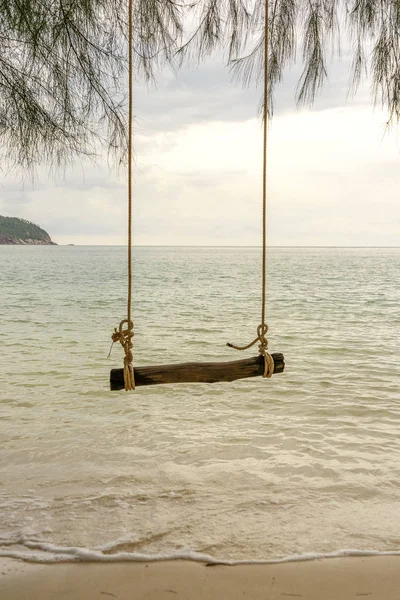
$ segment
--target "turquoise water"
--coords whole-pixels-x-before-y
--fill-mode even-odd
[[[270,350],[284,352],[287,372],[268,381],[259,378],[227,384],[159,386],[139,389],[132,394],[108,392],[109,368],[122,366],[122,350],[116,345],[109,360],[110,334],[125,315],[126,249],[118,247],[38,247],[0,246],[0,554],[47,560],[71,558],[88,549],[96,556],[205,555],[220,559],[275,559],[306,553],[330,553],[345,550],[400,551],[400,283],[400,249],[273,248],[268,253],[268,314]],[[135,364],[232,359],[245,357],[225,346],[227,341],[244,344],[252,340],[260,320],[260,250],[252,248],[168,248],[136,248],[134,270]]]

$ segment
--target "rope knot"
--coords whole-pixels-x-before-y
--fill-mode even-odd
[[[258,326],[257,331],[257,340],[260,342],[258,347],[259,349],[259,353],[263,356],[267,355],[268,347],[268,341],[266,337],[265,337],[268,331],[268,325],[264,324],[262,324]]]
[[[115,328],[112,338],[113,343],[119,342],[123,347],[125,352],[124,363],[124,382],[126,391],[134,390],[135,386],[133,362],[133,352],[132,354],[134,331],[133,332],[134,323],[130,320],[126,319],[120,322],[119,329]]]
[[[260,342],[258,347],[259,349],[259,354],[264,357],[264,369],[263,378],[269,378],[273,376],[274,370],[274,361],[272,356],[268,351],[268,341],[266,337],[268,330],[268,324],[263,323],[258,326],[257,331],[258,341]]]
[[[259,341],[259,354],[264,357],[264,369],[263,378],[269,378],[273,376],[274,370],[274,361],[272,356],[268,351],[268,341],[266,337],[268,330],[268,325],[265,323],[263,323],[258,326],[257,331],[257,337],[251,342],[245,346],[237,346],[228,342],[228,346],[237,350],[246,350],[254,345]]]

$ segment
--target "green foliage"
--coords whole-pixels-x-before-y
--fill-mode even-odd
[[[13,217],[5,217],[0,215],[0,235],[9,235],[18,239],[25,241],[29,239],[46,241],[50,239],[47,232],[35,224],[27,220]]]
[[[349,93],[355,93],[363,76],[371,81],[374,102],[389,111],[388,123],[397,122],[400,118],[400,0],[269,0],[269,111],[271,115],[273,106],[272,98],[275,85],[282,80],[285,68],[300,60],[298,54],[300,50],[303,69],[297,90],[297,103],[310,105],[328,77],[328,59],[334,53],[340,54],[342,42],[348,44],[352,48],[353,58],[349,78]],[[233,69],[236,77],[245,83],[262,78],[264,74],[264,14],[265,0],[255,0],[252,23],[252,30],[258,38],[250,53],[233,61]]]
[[[124,2],[97,0],[0,0],[0,34],[2,42],[0,61],[0,133],[9,161],[28,168],[42,161],[60,164],[79,154],[91,154],[95,137],[103,135],[100,125],[104,119],[110,148],[117,147],[126,134],[116,94],[116,84],[124,71],[124,59],[122,55],[122,43],[117,39],[123,28],[118,11]]]
[[[13,165],[29,169],[40,163],[62,165],[80,156],[93,156],[100,143],[115,159],[124,161],[126,157],[126,114],[127,0],[0,0],[0,137],[4,159]],[[328,58],[331,51],[339,51],[341,39],[351,40],[354,53],[351,76],[351,91],[355,91],[363,75],[371,76],[374,99],[389,110],[389,122],[400,119],[400,0],[269,0],[269,110],[271,115],[274,87],[282,80],[285,68],[297,60],[302,60],[303,68],[297,91],[298,103],[311,103],[328,76]],[[176,67],[188,60],[199,62],[216,49],[224,49],[237,77],[245,83],[262,79],[264,68],[264,0],[133,0],[135,75],[148,80],[154,77],[155,68],[167,62]]]

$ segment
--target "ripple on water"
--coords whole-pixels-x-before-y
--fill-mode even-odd
[[[271,350],[285,352],[286,373],[267,382],[261,379],[209,386],[179,385],[142,388],[133,394],[108,392],[109,369],[122,363],[122,349],[114,347],[109,361],[110,334],[125,311],[125,252],[123,248],[60,247],[51,249],[28,248],[16,253],[12,247],[0,247],[0,313],[2,318],[0,425],[2,455],[0,459],[0,555],[9,540],[18,540],[23,551],[50,553],[42,548],[57,547],[61,556],[84,556],[78,548],[109,548],[105,553],[206,553],[218,558],[268,559],[309,552],[333,552],[344,548],[389,551],[399,548],[400,508],[399,376],[398,359],[400,352],[398,328],[400,249],[271,249],[269,255],[268,316]],[[138,364],[242,358],[224,346],[226,341],[251,339],[259,319],[259,251],[255,249],[139,248],[135,254],[135,358]]]

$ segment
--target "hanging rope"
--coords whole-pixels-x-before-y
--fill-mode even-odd
[[[133,0],[129,0],[128,11],[128,43],[129,47],[128,54],[128,84],[129,88],[128,113],[128,287],[127,318],[120,322],[119,328],[114,330],[112,337],[113,343],[119,341],[123,347],[125,352],[124,363],[124,383],[126,391],[135,390],[135,385],[132,348],[133,350],[134,325],[132,319],[132,178],[132,153],[133,113]]]
[[[264,54],[264,99],[263,122],[263,223],[262,252],[262,299],[261,322],[257,329],[257,336],[252,342],[245,346],[240,347],[230,343],[226,345],[237,350],[244,350],[248,349],[259,342],[259,354],[264,357],[264,370],[263,377],[270,378],[274,371],[274,361],[268,350],[268,341],[266,337],[268,330],[268,326],[266,323],[266,261],[267,239],[267,147],[268,138],[267,136],[268,130],[268,43],[269,33],[268,24],[269,4],[268,0],[265,0],[265,31]]]

